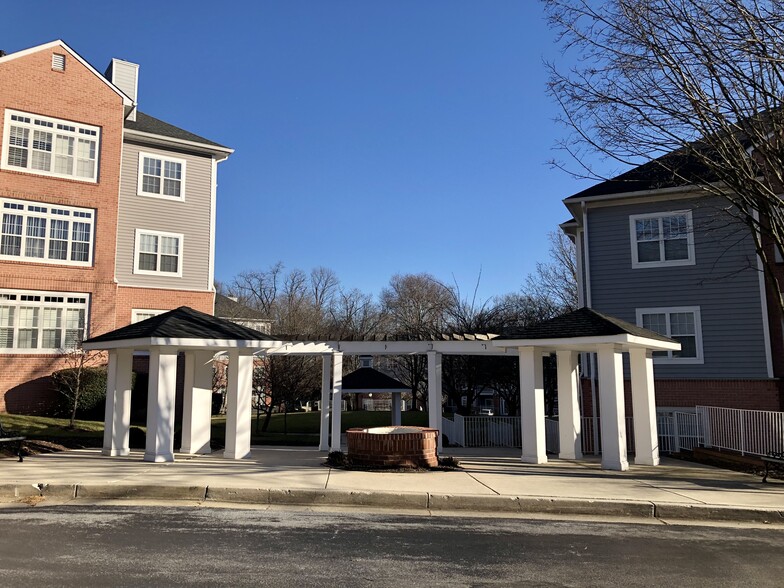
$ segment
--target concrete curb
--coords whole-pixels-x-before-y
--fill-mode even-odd
[[[727,506],[679,503],[656,503],[648,501],[487,495],[355,491],[316,489],[275,489],[231,487],[85,484],[81,485],[55,484],[0,484],[0,502],[11,502],[37,496],[57,499],[118,500],[138,500],[203,501],[243,504],[368,507],[384,509],[458,512],[600,516],[702,522],[731,522],[784,524],[784,510],[772,508]]]
[[[142,499],[165,500],[187,500],[200,501],[205,499],[207,489],[206,486],[167,486],[145,485],[77,485],[75,498],[81,498],[101,500],[112,499]]]

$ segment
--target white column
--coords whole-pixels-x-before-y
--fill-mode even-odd
[[[133,349],[120,349],[109,352],[109,361],[107,377],[107,386],[104,439],[102,453],[111,456],[125,456],[130,454],[129,441]]]
[[[253,355],[240,353],[236,348],[228,351],[226,440],[225,444],[224,457],[228,459],[241,459],[249,457],[251,452],[252,390]]]
[[[439,430],[437,452],[442,451],[442,437],[441,433],[442,427],[442,401],[443,397],[442,388],[442,369],[441,354],[434,351],[427,351],[428,365],[428,427]]]
[[[391,426],[400,426],[402,421],[401,408],[401,394],[397,393],[391,393]]]
[[[522,347],[517,349],[519,356],[520,390],[521,429],[522,437],[522,462],[527,463],[541,464],[547,463],[546,450],[543,377],[543,365],[541,349],[533,347]]]
[[[558,412],[559,420],[559,439],[560,443],[559,459],[582,459],[581,436],[581,422],[578,398],[578,383],[579,379],[577,359],[579,355],[575,351],[561,350],[556,352],[557,360]]]
[[[632,348],[630,352],[630,359],[633,417],[635,441],[635,464],[644,465],[659,465],[659,451],[656,410],[652,352],[646,349]]]
[[[322,354],[322,382],[320,412],[320,436],[319,451],[329,451],[329,431],[331,384],[331,354]]]
[[[330,451],[341,451],[341,424],[342,402],[342,377],[343,373],[342,366],[342,360],[343,354],[339,352],[332,353],[333,375],[332,406],[332,425],[331,434],[332,432]]]
[[[625,413],[622,353],[612,344],[603,344],[598,346],[598,362],[599,392],[601,412],[600,418],[602,447],[602,469],[624,471],[628,470],[627,445],[625,423]]]
[[[148,393],[146,449],[143,461],[162,462],[169,462],[174,461],[173,445],[174,441],[175,400],[176,391],[177,357],[176,349],[158,348],[151,348],[150,352]]]
[[[210,453],[213,371],[213,353],[208,351],[189,351],[185,353],[182,428],[181,453],[194,454],[203,454]]]

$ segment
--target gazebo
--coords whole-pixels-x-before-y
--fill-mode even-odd
[[[185,356],[182,440],[181,453],[209,452],[212,361],[216,354],[228,354],[228,399],[225,458],[238,459],[250,455],[252,369],[254,355],[321,355],[323,359],[320,450],[340,450],[340,415],[343,390],[342,355],[387,355],[426,354],[428,359],[428,427],[441,430],[441,355],[516,355],[519,359],[523,462],[545,463],[543,355],[553,353],[557,356],[561,459],[580,459],[580,419],[578,400],[578,353],[597,353],[600,392],[603,469],[627,470],[622,354],[629,354],[636,444],[635,464],[657,465],[659,461],[652,356],[653,351],[681,349],[678,342],[627,322],[584,308],[526,329],[508,332],[503,335],[471,334],[445,336],[437,340],[284,340],[183,307],[85,341],[84,349],[109,350],[104,455],[127,455],[130,419],[131,367],[134,350],[150,353],[150,370],[145,461],[174,461],[174,408],[177,356],[182,351]],[[330,403],[332,416],[330,440]]]
[[[372,358],[368,356],[360,356],[361,367],[343,377],[342,388],[342,393],[369,394],[389,394],[391,398],[391,426],[401,426],[401,393],[410,393],[411,389],[401,382],[382,372],[372,367]],[[333,418],[340,419],[340,415],[336,413]]]

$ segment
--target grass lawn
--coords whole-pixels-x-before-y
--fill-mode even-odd
[[[14,435],[22,435],[32,439],[44,440],[68,446],[101,446],[103,437],[103,421],[77,421],[74,429],[68,429],[69,419],[9,414],[1,414],[0,419],[4,428]],[[254,414],[252,428],[252,444],[317,445],[319,441],[320,421],[320,412],[299,412],[287,414],[273,414],[267,432],[256,434],[256,423]],[[391,421],[390,412],[353,411],[342,413],[341,425],[342,431],[354,427],[372,427],[389,425]],[[427,426],[427,412],[403,411],[401,424],[411,426]],[[225,437],[225,416],[221,415],[212,418],[212,438],[218,443],[223,444]]]

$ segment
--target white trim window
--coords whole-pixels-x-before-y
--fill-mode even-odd
[[[671,338],[681,343],[682,349],[678,351],[668,351],[654,352],[653,356],[657,362],[692,364],[704,364],[700,310],[699,306],[689,307],[646,308],[636,309],[636,317],[638,326],[649,329]]]
[[[167,310],[147,309],[132,309],[131,314],[131,324],[134,324],[161,314],[168,312]]]
[[[676,211],[663,213],[630,215],[630,228],[632,252],[632,268],[689,265],[695,265],[692,215],[691,211]]]
[[[139,152],[137,195],[152,196],[176,200],[184,200],[186,160],[174,158],[143,152]]]
[[[0,168],[9,170],[24,171],[37,174],[94,182],[98,181],[98,159],[100,140],[100,127],[6,109],[5,115],[2,159],[0,161]]]
[[[183,235],[163,232],[136,229],[135,236],[135,257],[134,274],[167,275],[182,277],[182,257]]]
[[[92,262],[95,210],[89,209],[10,199],[0,197],[0,259],[79,266],[90,266]]]
[[[2,289],[0,293],[0,353],[51,353],[76,348],[86,336],[88,306],[89,294],[33,291],[8,290]]]

